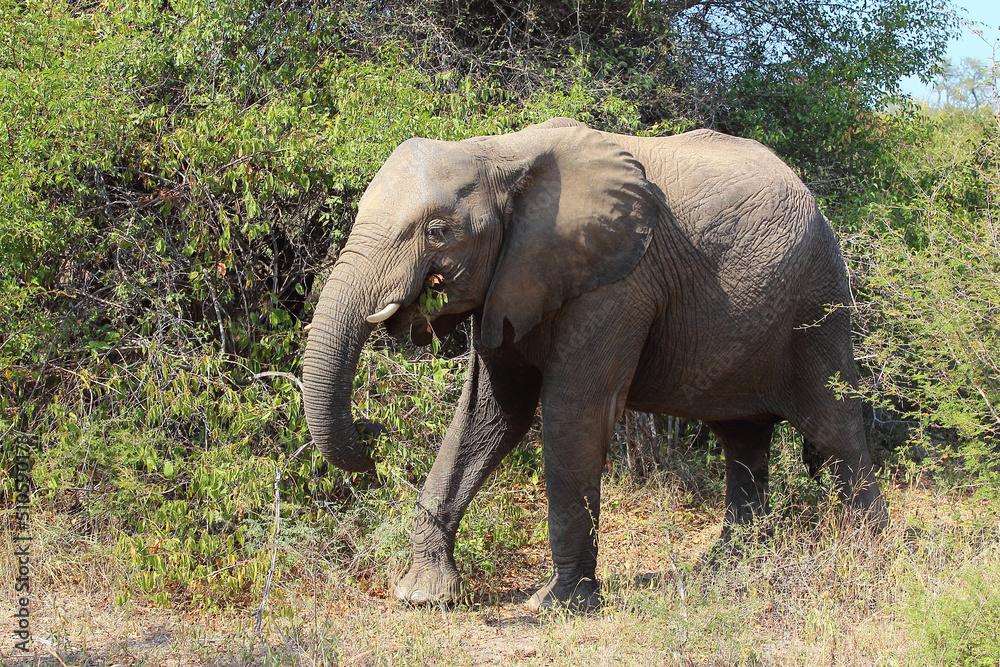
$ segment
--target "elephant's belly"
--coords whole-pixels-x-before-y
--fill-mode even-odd
[[[770,386],[776,361],[777,341],[750,340],[745,337],[714,336],[692,341],[686,346],[674,346],[663,343],[655,344],[658,338],[651,338],[637,366],[627,399],[627,408],[639,411],[665,414],[704,421],[757,418],[770,416],[774,407],[768,398],[774,394]],[[677,339],[663,335],[659,341]]]
[[[773,410],[768,409],[761,397],[756,395],[732,395],[726,396],[703,393],[699,394],[684,391],[685,387],[670,389],[658,387],[632,386],[625,407],[635,411],[663,414],[689,419],[695,419],[703,421],[725,421],[739,419],[759,420],[775,416]]]

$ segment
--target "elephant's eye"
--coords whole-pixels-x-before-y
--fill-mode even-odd
[[[439,221],[435,221],[428,225],[427,232],[427,237],[430,242],[436,245],[442,245],[447,241],[448,230],[444,223]]]

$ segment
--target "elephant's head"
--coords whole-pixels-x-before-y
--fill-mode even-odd
[[[448,331],[474,312],[481,312],[480,340],[488,347],[498,347],[506,337],[515,342],[540,321],[542,314],[578,294],[623,277],[633,269],[645,251],[662,204],[662,194],[646,180],[642,165],[599,133],[568,119],[555,119],[512,134],[450,142],[414,138],[401,144],[378,172],[360,201],[356,222],[324,288],[315,311],[306,346],[303,375],[306,416],[313,439],[330,462],[351,472],[371,469],[375,464],[360,441],[350,414],[351,389],[362,345],[380,321],[397,336],[408,329],[417,344],[430,343],[429,326],[439,333]],[[428,277],[437,274],[443,279],[438,286],[448,297],[442,309],[429,317],[418,305]]]

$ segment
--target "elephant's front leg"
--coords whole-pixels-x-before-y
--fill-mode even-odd
[[[413,530],[412,566],[395,589],[395,598],[416,603],[453,600],[461,594],[461,581],[454,559],[455,536],[462,517],[480,486],[529,429],[538,403],[540,388],[540,374],[535,368],[506,364],[496,356],[485,358],[473,352],[461,400],[432,469],[419,496]]]
[[[596,574],[600,510],[601,478],[610,437],[610,426],[615,422],[610,401],[604,401],[585,410],[574,410],[568,415],[543,401],[543,429],[546,487],[549,507],[548,524],[554,571],[548,583],[534,594],[527,605],[533,611],[560,605],[581,610],[595,609],[600,603],[600,586]]]
[[[534,611],[558,605],[586,611],[600,605],[600,585],[596,577],[602,475],[615,424],[624,410],[631,382],[643,349],[653,310],[648,303],[635,301],[634,286],[628,280],[576,297],[560,314],[553,326],[552,342],[543,371],[542,408],[549,537],[554,568],[550,580],[532,596],[527,605]]]

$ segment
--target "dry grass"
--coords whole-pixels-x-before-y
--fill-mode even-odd
[[[947,664],[947,649],[928,642],[938,615],[949,612],[934,601],[955,599],[966,574],[1000,569],[1000,510],[996,503],[936,494],[923,487],[888,488],[894,523],[884,535],[874,538],[845,522],[830,502],[804,512],[778,507],[770,521],[773,539],[745,547],[740,554],[707,558],[719,531],[719,513],[684,502],[673,486],[654,481],[642,486],[615,480],[606,484],[601,573],[606,591],[606,607],[593,615],[550,614],[532,617],[522,604],[548,567],[543,543],[496,554],[504,576],[483,576],[487,563],[465,563],[470,592],[466,602],[453,609],[402,607],[386,599],[385,574],[367,580],[336,569],[319,550],[303,551],[297,580],[279,582],[269,597],[260,635],[255,634],[251,608],[214,613],[146,607],[138,599],[119,606],[121,576],[104,533],[83,536],[62,516],[37,517],[32,618],[35,657],[16,655],[5,664],[74,665],[333,665],[526,663],[531,664],[803,665]],[[544,500],[539,496],[527,499],[525,532],[544,517]],[[1000,599],[1000,577],[986,576],[976,586],[985,599]],[[0,577],[10,581],[10,558],[2,559]],[[474,511],[489,512],[489,497]]]

